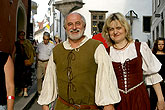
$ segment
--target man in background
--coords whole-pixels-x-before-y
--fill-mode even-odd
[[[44,32],[43,37],[43,42],[42,42],[39,44],[38,45],[36,50],[37,62],[36,60],[37,66],[37,90],[39,95],[41,93],[42,81],[45,75],[45,73],[48,61],[51,54],[52,50],[53,49],[55,45],[49,42],[50,38],[50,34],[48,32]]]

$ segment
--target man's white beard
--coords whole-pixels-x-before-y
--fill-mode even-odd
[[[68,36],[69,39],[74,40],[78,40],[82,37],[84,33],[84,28],[81,32],[80,29],[74,29],[76,30],[71,29],[70,32],[80,32],[78,34],[74,35],[73,35],[68,32],[66,32]]]

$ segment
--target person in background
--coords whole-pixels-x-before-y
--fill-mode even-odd
[[[107,18],[103,27],[103,30],[102,34],[103,36],[107,41],[110,47],[110,52],[109,54],[112,59],[112,63],[115,71],[118,82],[118,87],[120,92],[121,98],[121,102],[115,105],[116,110],[150,110],[150,102],[148,93],[145,85],[143,79],[143,75],[146,75],[145,80],[148,85],[152,85],[156,93],[158,98],[157,107],[158,110],[163,110],[164,102],[164,98],[161,90],[160,83],[162,80],[162,78],[158,73],[161,67],[161,63],[158,60],[154,55],[146,43],[141,42],[136,42],[131,38],[130,27],[130,26],[125,18],[122,14],[118,12],[119,13],[113,13]]]
[[[135,39],[136,42],[140,42],[139,39]]]
[[[157,38],[154,44],[152,52],[153,52],[153,53],[158,59],[162,64],[162,66],[159,72],[160,75],[162,76],[163,80],[164,81],[160,82],[163,94],[164,96],[165,94],[165,39],[163,38]],[[158,100],[156,96],[156,94],[153,88],[151,86],[150,91],[150,98],[151,106],[151,110],[155,110],[156,106],[156,103]]]
[[[45,75],[45,72],[49,58],[51,54],[52,50],[53,49],[55,45],[54,44],[49,42],[50,40],[50,34],[48,32],[44,32],[43,35],[43,42],[42,42],[39,44],[38,45],[36,50],[36,54],[37,58],[35,59],[37,59],[36,63],[37,67],[37,89],[39,95],[41,93],[42,81]]]
[[[14,102],[15,96],[14,87],[15,89],[14,82],[14,66],[11,56],[7,53],[0,51],[0,110],[13,110],[14,108]]]
[[[99,33],[93,36],[92,39],[98,40],[102,42],[106,49],[109,47],[107,43],[106,44],[106,40],[102,37],[102,32],[101,34],[102,30],[103,27],[104,23],[104,22],[99,22],[98,25]]]
[[[48,64],[45,77],[42,88],[41,95],[39,96],[38,103],[43,106],[43,110],[49,110],[48,105],[57,98],[55,105],[55,110],[74,110],[79,109],[88,110],[90,109],[95,110],[99,110],[98,106],[104,106],[104,110],[114,110],[113,104],[120,102],[120,97],[119,92],[117,86],[117,82],[115,74],[112,65],[111,60],[107,53],[105,48],[101,42],[96,40],[90,39],[84,35],[86,24],[85,18],[79,13],[74,12],[67,15],[64,20],[64,26],[68,39],[62,43],[56,45],[50,58]]]
[[[54,44],[56,45],[60,43],[61,42],[62,42],[59,36],[57,35],[55,36],[54,37]]]
[[[19,31],[18,34],[18,39],[15,43],[16,50],[15,55],[16,53],[15,62],[15,77],[16,87],[17,85],[20,90],[21,88],[21,92],[17,95],[19,96],[23,96],[22,95],[25,97],[29,96],[28,95],[28,93],[27,89],[29,85],[30,87],[31,83],[31,74],[32,76],[31,67],[34,62],[35,52],[35,51],[32,44],[31,44],[30,40],[26,39],[25,38],[25,32],[23,31]]]

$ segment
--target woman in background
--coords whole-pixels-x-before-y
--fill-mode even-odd
[[[160,84],[161,84],[161,88],[162,88],[163,95],[165,95],[165,45],[164,47],[165,43],[165,39],[163,38],[157,38],[154,44],[153,50],[152,51],[153,53],[158,59],[162,64],[162,66],[159,72],[160,75],[162,76],[163,80]],[[153,88],[151,86],[150,91],[150,98],[151,106],[151,110],[155,110],[156,106],[157,99],[156,94]]]
[[[54,41],[55,45],[60,44],[58,43],[62,42],[59,36],[57,35],[55,36],[54,37]]]
[[[19,31],[18,34],[18,39],[15,43],[16,49],[15,66],[15,77],[16,85],[20,90],[21,88],[21,92],[17,95],[20,96],[28,97],[26,96],[28,96],[28,92],[27,87],[31,85],[31,77],[32,73],[31,71],[31,67],[34,61],[35,52],[33,47],[31,43],[28,39],[25,39],[25,32],[23,31]]]

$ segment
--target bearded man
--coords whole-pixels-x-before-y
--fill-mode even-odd
[[[68,39],[64,42],[58,45],[53,49],[53,53],[50,58],[48,64],[45,77],[42,88],[41,95],[39,96],[38,103],[43,106],[43,110],[49,110],[48,105],[56,99],[57,99],[55,105],[55,110],[72,110],[79,109],[88,110],[92,109],[95,110],[99,110],[98,106],[103,106],[105,110],[114,110],[113,104],[118,103],[121,99],[119,92],[117,88],[117,82],[115,74],[112,65],[111,59],[107,53],[105,48],[101,42],[91,39],[84,35],[86,24],[85,18],[80,14],[75,12],[67,15],[64,20],[64,27],[66,31],[67,37]]]

